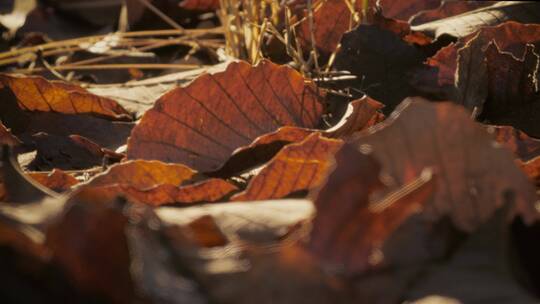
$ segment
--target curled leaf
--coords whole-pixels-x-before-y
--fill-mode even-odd
[[[158,100],[153,108],[146,113],[134,129],[128,142],[128,159],[153,159],[168,162],[182,163],[201,171],[211,171],[220,167],[236,148],[247,145],[258,136],[275,130],[284,125],[312,128],[318,125],[322,112],[322,106],[319,102],[319,96],[313,84],[307,83],[298,72],[288,67],[276,65],[268,61],[263,61],[254,67],[244,62],[232,62],[224,72],[202,75],[187,87],[174,89]]]
[[[298,191],[311,189],[315,187],[319,186],[331,167],[331,157],[342,146],[342,141],[329,139],[322,137],[320,133],[314,133],[301,142],[289,145],[282,149],[250,182],[246,190],[234,196],[232,200],[242,201],[259,200],[281,198]]]
[[[534,188],[525,176],[514,163],[513,157],[509,151],[493,144],[492,140],[485,130],[471,120],[465,110],[455,105],[448,103],[431,104],[420,98],[413,98],[405,101],[389,119],[354,139],[354,143],[359,150],[372,149],[374,155],[382,164],[384,169],[395,183],[399,185],[407,184],[421,173],[425,167],[433,168],[436,175],[437,189],[433,201],[426,205],[424,213],[430,217],[450,216],[458,228],[470,232],[491,217],[495,210],[510,200],[515,202],[514,207],[528,224],[538,218],[538,213],[534,207],[536,196]]]

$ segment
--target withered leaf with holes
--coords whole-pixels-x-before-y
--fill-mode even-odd
[[[247,188],[244,192],[235,195],[232,199],[238,201],[246,201],[272,199],[281,198],[299,191],[312,189],[319,186],[328,173],[332,163],[332,155],[337,152],[342,145],[344,141],[324,138],[320,133],[314,133],[307,137],[304,141],[286,146],[251,180]]]
[[[31,136],[39,132],[44,132],[52,135],[67,136],[75,134],[86,137],[100,145],[109,148],[116,148],[124,144],[133,126],[129,113],[113,100],[92,94],[75,85],[62,82],[50,81],[40,77],[28,76],[15,76],[3,74],[0,77],[0,95],[2,99],[0,106],[0,118],[5,126],[11,129],[12,133],[27,144],[32,142]]]
[[[433,168],[436,175],[437,189],[433,201],[427,204],[424,213],[430,218],[437,218],[444,215],[449,215],[456,226],[465,231],[472,231],[492,216],[495,210],[510,200],[515,212],[520,214],[528,224],[540,217],[534,206],[536,199],[535,189],[514,162],[514,158],[510,151],[493,144],[492,139],[482,127],[471,120],[467,111],[459,106],[449,103],[431,103],[420,98],[409,98],[386,121],[356,137],[352,142],[359,149],[373,149],[373,154],[381,163],[383,168],[397,185],[406,184],[415,179],[425,167]]]
[[[178,88],[171,91],[158,100],[153,108],[146,113],[134,129],[128,142],[127,155],[129,159],[153,159],[168,162],[182,163],[200,171],[211,171],[220,167],[230,156],[235,149],[248,144],[257,137],[286,125],[313,128],[317,126],[322,114],[322,105],[319,100],[320,96],[312,83],[305,83],[305,79],[297,72],[291,68],[277,65],[268,61],[263,61],[254,67],[245,62],[232,62],[224,72],[202,75],[185,88]]]

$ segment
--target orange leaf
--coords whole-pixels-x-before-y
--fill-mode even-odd
[[[179,186],[184,182],[192,178],[197,172],[185,166],[178,164],[167,164],[157,161],[150,161],[136,160],[126,162],[112,166],[104,173],[96,176],[86,184],[93,187],[106,186],[116,184],[128,184],[134,187],[143,189],[153,187],[157,185],[164,184]]]
[[[331,157],[342,146],[342,141],[324,138],[320,133],[314,133],[301,142],[289,145],[284,148],[252,179],[245,191],[234,196],[232,199],[238,201],[245,201],[281,198],[298,191],[311,189],[320,185],[327,174],[331,165]]]
[[[176,203],[214,202],[222,199],[238,189],[237,187],[221,179],[211,179],[188,185],[182,186],[182,184],[192,180],[196,172],[188,167],[178,164],[167,164],[157,161],[136,160],[123,163],[110,167],[108,171],[96,176],[82,187],[98,189],[103,195],[110,196],[115,194],[124,196],[131,201],[154,206]]]
[[[28,111],[54,112],[68,114],[91,114],[112,119],[123,120],[129,119],[129,113],[121,106],[113,100],[95,95],[76,85],[57,81],[49,81],[41,77],[35,76],[20,76],[0,74],[0,84],[10,89],[18,100],[20,109]]]
[[[41,172],[33,172],[27,173],[31,178],[39,183],[44,186],[56,192],[64,192],[69,190],[75,185],[79,183],[77,179],[71,175],[66,173],[63,171],[58,169],[54,169],[51,173]]]
[[[245,62],[232,62],[224,72],[202,75],[187,87],[174,89],[158,100],[153,108],[146,113],[134,129],[128,142],[128,159],[154,159],[170,162],[182,163],[201,171],[210,171],[219,168],[235,149],[248,144],[258,136],[276,130],[282,126],[287,125],[311,128],[318,124],[322,113],[322,105],[318,102],[319,96],[313,84],[307,83],[297,71],[285,66],[278,66],[268,61],[263,61],[254,67]]]

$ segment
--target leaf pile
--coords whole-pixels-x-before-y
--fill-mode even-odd
[[[538,303],[540,293],[539,233],[540,145],[540,4],[527,1],[350,1],[346,0],[265,2],[184,0],[120,1],[10,1],[11,5],[0,4],[0,23],[4,30],[0,47],[0,134],[0,300],[6,303]],[[228,50],[239,45],[258,45],[248,57],[231,58]],[[266,21],[260,28],[240,23],[248,17]],[[238,41],[240,29],[249,35]]]

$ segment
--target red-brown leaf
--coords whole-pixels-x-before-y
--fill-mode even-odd
[[[319,96],[313,84],[306,83],[299,73],[289,67],[276,65],[268,61],[264,61],[254,67],[244,62],[235,62],[230,64],[225,72],[203,75],[185,88],[178,88],[168,93],[158,100],[153,108],[146,113],[134,129],[128,142],[128,159],[156,159],[161,161],[182,163],[201,171],[211,171],[220,167],[235,149],[248,144],[257,137],[286,125],[313,128],[318,124],[322,113],[322,106],[319,102]]]

